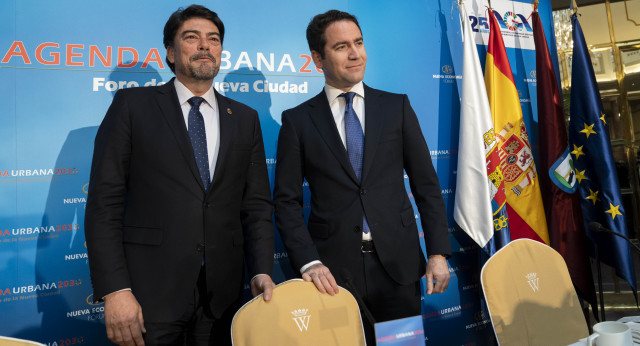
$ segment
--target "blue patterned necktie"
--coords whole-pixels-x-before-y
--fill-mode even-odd
[[[204,186],[205,191],[208,191],[210,184],[210,174],[208,156],[207,142],[203,116],[202,115],[199,109],[200,104],[205,100],[201,97],[191,97],[188,101],[192,107],[188,116],[188,131],[193,149],[200,176]]]
[[[363,158],[363,152],[364,136],[361,124],[353,108],[353,99],[356,94],[353,92],[347,92],[338,96],[344,98],[346,102],[344,117],[347,148],[347,153],[352,166],[359,181],[361,181]],[[369,233],[370,229],[365,216],[363,216],[363,233]]]

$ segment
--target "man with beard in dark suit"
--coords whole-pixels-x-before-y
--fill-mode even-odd
[[[217,14],[201,6],[193,5],[172,14],[164,28],[164,43],[167,50],[166,60],[177,77],[159,87],[123,89],[117,93],[97,133],[86,210],[86,235],[94,297],[105,300],[105,322],[108,336],[113,342],[126,345],[165,344],[211,345],[229,342],[230,322],[242,289],[244,263],[248,269],[252,294],[264,293],[265,300],[269,300],[274,285],[270,277],[273,264],[273,242],[272,207],[261,130],[257,112],[247,106],[220,95],[211,86],[220,66],[224,27]]]

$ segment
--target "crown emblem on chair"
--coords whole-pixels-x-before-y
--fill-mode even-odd
[[[526,276],[529,285],[533,291],[534,292],[538,291],[539,289],[539,278],[537,277],[537,273],[530,273],[526,275]]]
[[[309,309],[298,308],[300,309],[293,310],[291,313],[295,316],[293,319],[297,326],[300,332],[307,331],[309,326],[310,317],[312,316],[308,315],[307,316],[308,310]]]
[[[308,309],[296,309],[291,312],[294,316],[298,317],[307,315],[308,311]]]

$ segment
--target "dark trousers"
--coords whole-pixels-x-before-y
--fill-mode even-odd
[[[354,273],[354,276],[361,276],[356,279],[358,292],[362,298],[365,305],[370,311],[376,323],[397,319],[419,315],[421,314],[421,290],[419,280],[414,283],[407,285],[400,285],[389,276],[383,267],[376,253],[362,253],[364,273]],[[374,326],[367,319],[364,313],[360,313],[362,317],[367,345],[376,346]]]
[[[193,300],[186,309],[181,318],[175,321],[163,323],[149,323],[145,322],[146,334],[144,334],[145,345],[187,345],[192,346],[231,345],[230,328],[232,319],[234,314],[237,309],[237,304],[232,305],[221,318],[216,319],[211,312],[209,305],[210,300],[207,294],[205,271],[203,266],[200,272],[196,287],[195,286]]]

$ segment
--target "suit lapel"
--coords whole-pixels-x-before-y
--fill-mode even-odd
[[[359,183],[348,157],[346,149],[341,139],[324,90],[314,97],[309,104],[311,108],[310,113],[311,120],[323,139],[334,155],[354,182]]]
[[[380,100],[382,93],[365,85],[364,84],[365,100],[365,132],[363,160],[362,182],[366,179],[368,173],[373,165],[376,150],[378,145],[382,130],[384,121],[384,105]]]
[[[234,120],[233,110],[226,98],[221,95],[214,89],[216,99],[218,107],[220,145],[219,150],[210,190],[211,191],[219,178],[225,163],[225,159],[230,149],[233,131],[233,124]]]
[[[201,188],[204,189],[197,166],[194,155],[193,150],[177,95],[174,84],[174,78],[169,82],[157,89],[156,100],[161,113],[167,122],[172,133],[177,142],[179,148],[194,178]]]

